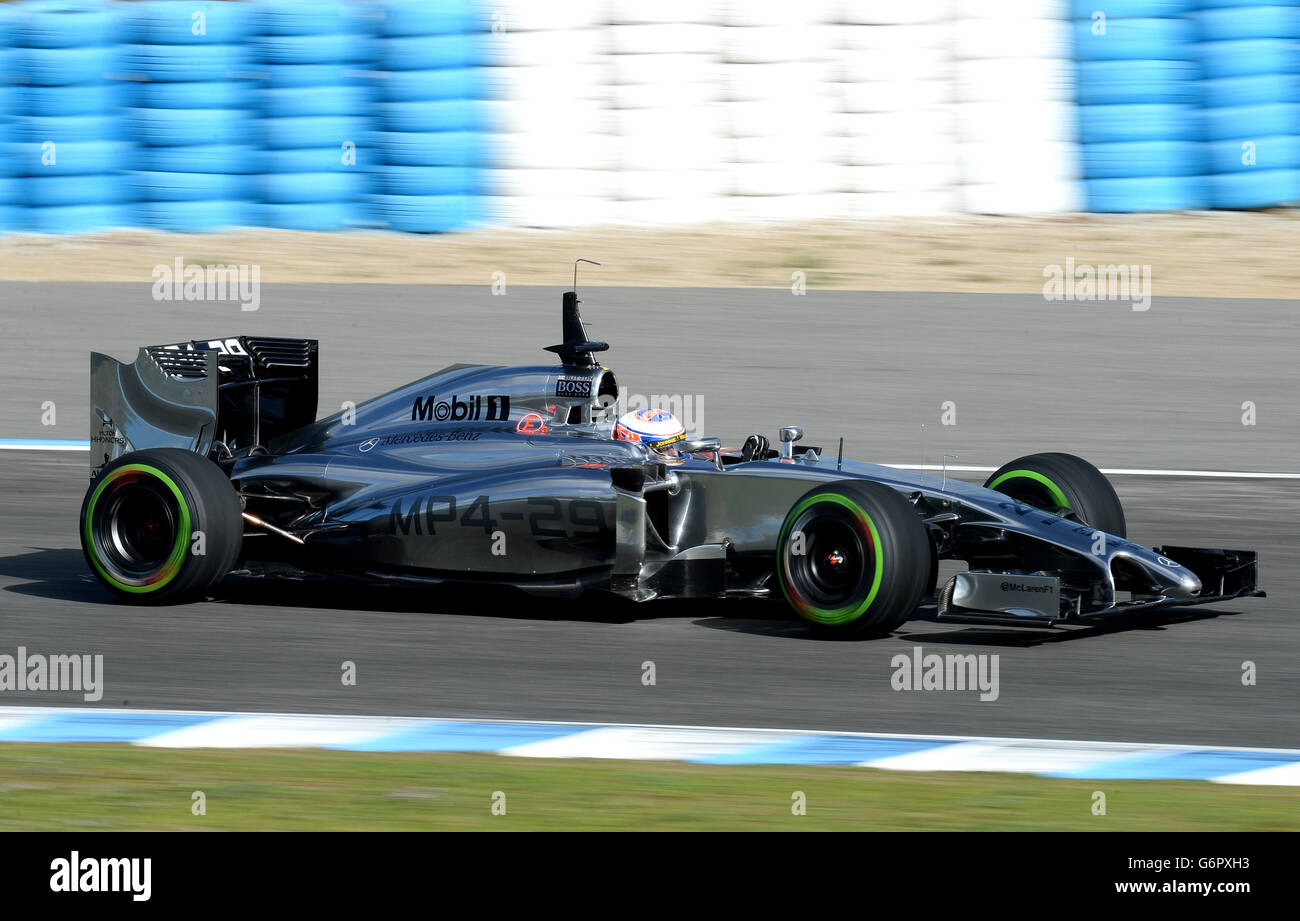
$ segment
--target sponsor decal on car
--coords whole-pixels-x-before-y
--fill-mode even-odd
[[[209,340],[206,344],[206,350],[217,351],[219,354],[248,357],[247,352],[237,338],[230,338],[225,340]],[[162,349],[170,351],[197,351],[192,341],[161,346]]]
[[[469,442],[479,440],[482,433],[468,430],[424,430],[372,438],[358,446],[362,452],[367,452],[378,446],[383,447],[444,442]]]
[[[508,420],[510,413],[510,398],[506,395],[470,395],[463,401],[455,394],[448,400],[438,400],[435,394],[425,398],[415,397],[411,412],[411,421],[503,421]]]
[[[540,538],[568,538],[612,535],[612,527],[607,518],[604,504],[598,499],[566,499],[546,497],[530,497],[524,500],[494,500],[488,495],[479,495],[471,499],[444,494],[413,497],[408,508],[405,498],[398,498],[391,505],[387,521],[387,533],[397,535],[438,536],[438,525],[479,530],[489,535],[504,522],[520,521],[532,536]]]
[[[1014,582],[1004,581],[999,584],[1002,592],[1015,592],[1041,594],[1049,593],[1053,591],[1054,587],[1046,584],[1036,585],[1028,584],[1021,582]]]
[[[529,412],[520,419],[516,426],[516,432],[524,434],[547,434],[549,430],[544,418],[541,414],[534,412]]]
[[[555,392],[556,397],[574,397],[591,398],[593,378],[579,378],[560,376],[557,381]]]

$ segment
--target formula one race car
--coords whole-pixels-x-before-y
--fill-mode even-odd
[[[314,340],[244,337],[144,347],[131,365],[91,353],[91,484],[81,509],[81,540],[87,560],[101,582],[124,600],[146,602],[199,598],[227,576],[365,580],[382,584],[504,583],[535,593],[574,594],[596,588],[633,599],[783,596],[800,616],[828,635],[879,636],[899,627],[930,594],[942,620],[1046,626],[1118,613],[1215,602],[1256,594],[1256,554],[1250,551],[1140,546],[1125,539],[1125,517],[1115,491],[1095,466],[1059,452],[1019,458],[999,470],[982,486],[834,457],[800,444],[800,428],[780,429],[780,451],[753,435],[741,450],[723,449],[719,439],[679,435],[670,450],[612,436],[617,379],[593,357],[608,345],[588,340],[574,291],[564,294],[559,364],[513,367],[457,364],[317,422],[318,348]],[[964,560],[969,568],[938,586],[941,559]]]

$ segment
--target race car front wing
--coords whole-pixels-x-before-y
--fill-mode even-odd
[[[1088,605],[1083,594],[1064,589],[1058,576],[1042,573],[1028,574],[978,571],[958,573],[947,584],[938,597],[938,620],[950,622],[1051,627],[1120,614],[1222,602],[1242,597],[1267,597],[1257,586],[1257,554],[1253,551],[1164,546],[1153,550],[1194,573],[1201,582],[1201,591],[1190,597],[1136,595],[1126,600],[1111,599],[1099,605]]]

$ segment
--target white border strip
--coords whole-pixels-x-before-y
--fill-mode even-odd
[[[42,716],[52,714],[118,714],[136,716],[155,714],[219,718],[228,717],[268,718],[286,717],[310,720],[326,719],[338,721],[405,720],[436,722],[457,722],[512,725],[565,726],[593,728],[620,728],[688,731],[709,731],[791,736],[841,736],[886,739],[1014,744],[1021,743],[1078,746],[1131,746],[1170,752],[1210,750],[1270,754],[1294,754],[1296,749],[1264,747],[1227,746],[1213,743],[1197,744],[1036,738],[1032,737],[998,737],[955,735],[936,733],[900,733],[819,729],[792,729],[671,724],[487,718],[449,714],[434,716],[395,716],[389,715],[297,713],[277,711],[243,711],[67,707],[0,707],[0,717]]]

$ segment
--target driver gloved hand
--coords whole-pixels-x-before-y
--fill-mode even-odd
[[[761,434],[751,434],[746,440],[742,448],[742,458],[744,462],[767,459],[770,446],[769,440]]]

